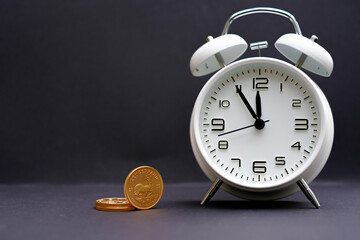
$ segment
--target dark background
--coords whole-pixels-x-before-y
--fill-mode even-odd
[[[129,0],[123,1],[85,0],[55,1],[41,0],[23,1],[0,1],[0,183],[38,182],[62,183],[93,182],[123,182],[128,172],[140,165],[151,165],[159,170],[167,182],[207,180],[193,157],[189,139],[189,121],[193,105],[198,94],[205,82],[211,75],[199,78],[192,77],[189,70],[189,60],[194,51],[203,44],[208,35],[219,36],[228,17],[235,12],[249,7],[266,6],[276,7],[290,12],[296,17],[305,36],[317,35],[322,46],[329,51],[334,60],[334,70],[331,78],[324,78],[308,73],[321,87],[328,99],[332,108],[335,122],[335,138],[332,153],[326,166],[320,175],[321,179],[355,179],[360,165],[358,157],[359,140],[359,82],[360,4],[356,0],[334,1],[325,0],[317,1],[200,1],[189,0],[173,1],[161,0],[145,1]],[[289,20],[278,16],[258,14],[239,19],[233,23],[230,32],[241,35],[248,43],[267,40],[270,48],[262,51],[263,55],[284,59],[272,46],[281,35],[294,31]],[[248,50],[243,57],[257,56],[256,52]]]

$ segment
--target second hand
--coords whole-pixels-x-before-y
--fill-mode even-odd
[[[255,124],[254,124],[247,126],[237,129],[227,132],[219,134],[218,136],[221,136],[229,134],[235,132],[245,129],[255,126]],[[264,122],[264,123],[268,122],[271,120],[267,120],[265,121]]]

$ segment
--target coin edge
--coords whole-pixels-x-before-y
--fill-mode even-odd
[[[96,206],[113,207],[120,206],[118,207],[123,206],[134,206],[126,199],[128,198],[122,197],[108,197],[106,198],[101,198],[96,200],[95,203]],[[128,202],[128,203],[113,204],[107,203],[98,202],[99,200],[103,200],[101,199],[122,199]]]
[[[99,206],[95,206],[95,209],[101,211],[112,211],[116,212],[117,210],[117,212],[124,211],[132,211],[137,209],[133,206],[129,206],[113,207],[109,207]]]

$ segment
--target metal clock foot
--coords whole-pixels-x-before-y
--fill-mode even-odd
[[[221,181],[218,177],[213,183],[205,195],[200,204],[201,206],[205,206],[205,205],[214,195],[220,187],[222,185],[223,181]]]
[[[308,185],[305,181],[306,180],[302,179],[298,181],[297,182],[297,183],[300,188],[311,203],[317,208],[321,207],[320,206],[320,204],[316,197]]]

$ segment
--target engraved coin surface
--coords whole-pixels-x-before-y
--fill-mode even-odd
[[[127,177],[125,181],[124,187],[124,191],[126,199],[135,207],[139,209],[149,209],[155,206],[160,200],[162,196],[164,187],[163,181],[161,176],[159,172],[153,168],[148,166],[142,166],[133,170]]]
[[[121,198],[117,197],[115,198],[104,198],[96,200],[95,204],[95,208],[98,210],[105,211],[128,211],[135,210],[135,207],[130,204],[125,198]]]

